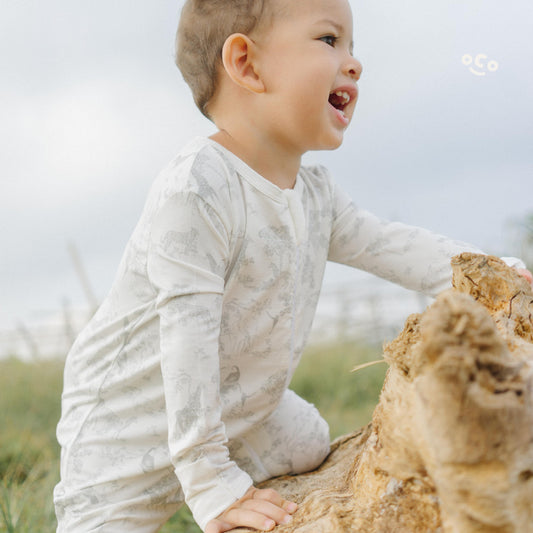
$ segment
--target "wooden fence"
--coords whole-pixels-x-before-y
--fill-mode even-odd
[[[337,340],[362,340],[369,343],[378,344],[391,339],[400,331],[406,318],[410,313],[422,311],[427,305],[429,300],[423,296],[375,278],[371,278],[355,281],[325,285],[321,295],[309,343],[329,342]],[[14,356],[24,359],[31,359],[55,357],[64,357],[76,336],[93,312],[87,309],[65,309],[58,311],[40,314],[41,318],[27,323],[20,322],[10,329],[0,330],[0,358]]]

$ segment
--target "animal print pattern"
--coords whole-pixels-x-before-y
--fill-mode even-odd
[[[96,314],[78,337],[66,360],[61,419],[56,433],[62,447],[61,480],[54,493],[60,532],[95,531],[154,532],[185,500],[201,527],[244,494],[253,481],[272,475],[300,471],[318,463],[327,451],[327,427],[316,411],[287,390],[310,332],[327,259],[348,264],[428,294],[436,294],[451,283],[450,257],[461,252],[479,250],[417,228],[384,221],[358,208],[339,190],[323,167],[302,167],[293,190],[281,190],[216,143],[200,137],[189,144],[155,180],[139,222],[128,243],[113,286]]]

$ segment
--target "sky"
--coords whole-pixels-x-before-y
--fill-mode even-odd
[[[181,2],[176,0],[0,0],[0,329],[39,319],[64,305],[86,305],[86,299],[68,251],[69,244],[76,246],[97,298],[102,299],[109,288],[123,250],[141,212],[145,197],[155,176],[191,136],[213,134],[214,126],[199,114],[173,60],[174,38]],[[342,147],[336,151],[306,154],[305,163],[324,163],[357,204],[383,217],[416,225],[475,244],[488,252],[503,255],[516,253],[510,233],[517,221],[533,211],[533,98],[533,38],[533,4],[528,0],[403,0],[353,0],[355,54],[364,65],[357,110]],[[326,284],[351,279],[352,272],[332,266],[326,273]]]

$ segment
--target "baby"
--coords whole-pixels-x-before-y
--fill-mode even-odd
[[[329,452],[329,428],[315,408],[287,388],[309,335],[327,260],[348,264],[433,296],[451,285],[450,258],[460,252],[480,250],[418,228],[384,221],[358,208],[336,185],[324,167],[301,167],[301,156],[309,150],[336,149],[340,144],[355,109],[362,66],[352,55],[352,18],[348,0],[188,0],[183,8],[177,38],[177,62],[200,110],[216,124],[217,132],[209,138],[194,138],[158,176],[127,246],[113,286],[94,317],[78,337],[66,360],[61,419],[56,432],[62,448],[61,479],[54,492],[59,532],[155,533],[185,501],[205,533],[220,533],[238,526],[267,530],[289,521],[297,506],[271,490],[259,490],[253,485],[270,477],[313,470]]]

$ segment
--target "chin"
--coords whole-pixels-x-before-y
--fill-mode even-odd
[[[343,143],[344,137],[345,136],[341,135],[337,137],[333,137],[322,143],[322,147],[318,149],[320,150],[331,151],[336,149],[340,147]]]
[[[331,130],[327,132],[323,131],[323,135],[316,138],[311,142],[308,143],[307,151],[332,151],[338,148],[342,145],[344,138],[344,130],[340,130],[332,131]]]

